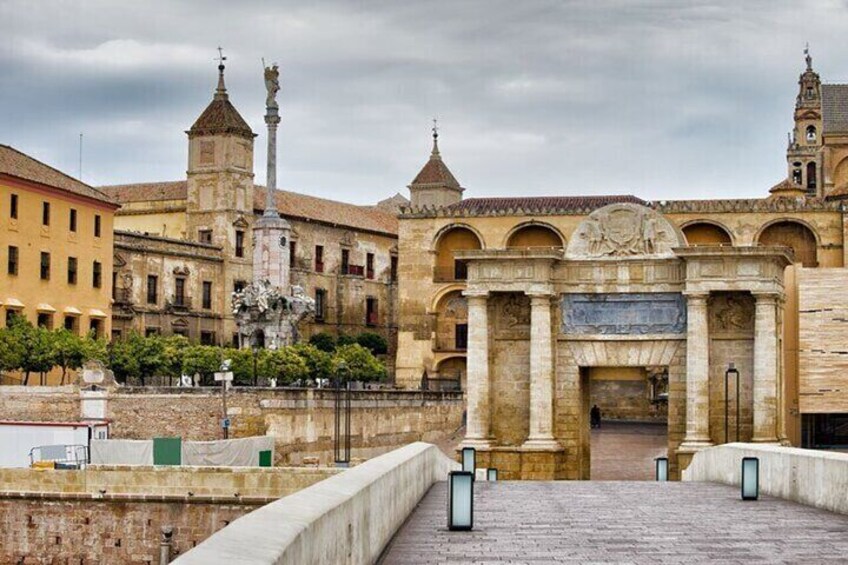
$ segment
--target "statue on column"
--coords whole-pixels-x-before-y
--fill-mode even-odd
[[[266,107],[271,108],[278,108],[278,104],[276,100],[277,93],[280,89],[278,64],[274,63],[271,67],[265,66],[264,60],[263,58],[264,73],[264,77],[267,94],[266,101]]]

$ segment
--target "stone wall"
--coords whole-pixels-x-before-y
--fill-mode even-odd
[[[241,498],[169,496],[65,494],[41,493],[22,495],[18,493],[0,493],[0,563],[12,563],[25,565],[41,563],[68,563],[81,564],[100,563],[143,564],[150,565],[159,563],[160,528],[164,526],[172,526],[174,554],[184,553],[234,520],[273,500],[266,498]]]
[[[318,457],[323,464],[333,461],[334,391],[324,389],[257,389],[236,387],[227,394],[228,414],[232,423],[230,438],[270,434],[276,437],[275,465],[301,464],[304,457]],[[462,393],[385,390],[381,391],[352,391],[352,457],[368,458],[414,441],[437,441],[460,428],[464,406]],[[177,436],[187,440],[209,440],[222,438],[220,423],[222,411],[221,391],[217,388],[166,388],[120,387],[109,392],[107,415],[111,422],[112,438],[131,439]],[[37,420],[66,420],[79,418],[79,394],[74,387],[52,388],[0,387],[0,403],[4,419]]]

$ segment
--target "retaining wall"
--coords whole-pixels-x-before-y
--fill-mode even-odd
[[[777,446],[740,443],[731,443],[702,450],[695,454],[690,465],[683,473],[683,481],[707,481],[739,486],[741,479],[741,462],[743,457],[759,457],[759,481],[761,493],[848,515],[848,454]]]

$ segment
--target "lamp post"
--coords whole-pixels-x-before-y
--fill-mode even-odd
[[[450,471],[448,481],[448,529],[452,531],[462,530],[467,531],[473,529],[473,492],[474,478],[473,473],[465,471]]]
[[[472,447],[464,447],[461,452],[462,466],[462,471],[471,473],[473,478],[476,474],[476,450]]]
[[[258,382],[257,359],[257,352],[258,348],[256,342],[255,344],[255,340],[252,344],[253,366],[253,386],[256,387],[258,386]]]
[[[487,471],[487,481],[492,482],[496,482],[498,479],[498,472],[497,468],[488,468]]]
[[[741,494],[742,500],[757,500],[759,487],[759,459],[755,457],[743,457],[742,461],[741,478]]]
[[[668,457],[659,457],[655,459],[656,467],[656,481],[663,482],[668,481]]]
[[[736,442],[739,442],[739,418],[740,396],[740,376],[739,372],[735,367],[735,363],[729,363],[728,368],[725,373],[725,443],[729,443],[729,382],[731,375],[735,376],[736,413],[735,419],[736,437]]]
[[[341,361],[337,367],[335,378],[334,405],[335,420],[334,453],[336,467],[348,467],[350,462],[351,442],[351,395],[349,379],[349,370],[346,362]],[[344,385],[344,399],[341,393]]]
[[[230,425],[230,421],[228,416],[227,403],[227,394],[228,383],[232,382],[233,378],[233,374],[231,370],[231,359],[226,359],[221,364],[220,371],[215,373],[214,376],[215,381],[220,381],[222,388],[222,413],[221,425],[223,432],[223,438],[228,440],[228,432]]]

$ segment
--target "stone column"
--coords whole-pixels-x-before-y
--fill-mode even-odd
[[[523,447],[542,448],[558,448],[553,436],[553,350],[551,320],[551,295],[546,293],[534,294],[528,293],[531,299],[530,376],[529,436]]]
[[[709,432],[709,343],[707,309],[708,292],[686,292],[687,302],[686,414],[686,434],[680,449],[686,450],[703,448],[712,444]]]
[[[754,358],[753,393],[753,442],[774,443],[778,441],[777,435],[778,383],[779,362],[777,313],[778,297],[776,293],[755,293]]]
[[[467,390],[467,431],[462,446],[487,447],[491,444],[490,431],[490,391],[487,301],[488,291],[466,291],[468,306]]]

